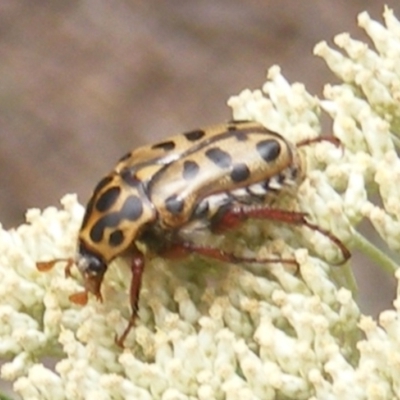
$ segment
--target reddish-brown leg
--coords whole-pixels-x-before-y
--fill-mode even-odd
[[[130,288],[130,294],[131,316],[127,326],[124,331],[120,337],[116,337],[116,344],[121,347],[124,347],[124,342],[126,338],[131,330],[135,326],[135,322],[138,312],[138,305],[142,280],[142,275],[144,268],[145,262],[143,254],[136,248],[134,248],[132,259],[131,270],[132,272]]]
[[[222,261],[235,263],[240,262],[257,262],[261,263],[266,262],[280,262],[297,265],[297,262],[293,259],[269,259],[247,258],[238,257],[234,255],[221,250],[207,247],[198,246],[189,242],[178,242],[180,243],[175,243],[167,250],[160,254],[168,258],[179,258],[193,252],[212,258]],[[138,249],[134,249],[131,268],[132,272],[130,291],[130,301],[132,313],[127,326],[121,336],[115,339],[116,344],[120,347],[124,347],[124,342],[130,331],[135,326],[138,310],[138,304],[142,279],[142,275],[144,268],[145,262],[143,254]]]
[[[194,245],[194,243],[186,241],[181,241],[173,244],[169,249],[162,253],[162,256],[169,258],[179,258],[192,253],[195,253],[224,262],[237,263],[243,262],[254,263],[284,263],[298,265],[295,259],[274,258],[265,258],[239,257],[231,253],[226,252],[220,249],[211,247]]]
[[[322,135],[317,137],[309,139],[306,139],[296,143],[296,147],[300,147],[308,145],[315,143],[326,141],[329,142],[338,147],[342,145],[341,144],[340,140],[332,135]]]
[[[70,277],[72,276],[71,271],[72,268],[74,264],[74,259],[70,258],[68,259],[67,260],[67,265],[65,267],[65,277],[69,278]]]
[[[344,244],[335,236],[331,232],[311,223],[306,220],[306,213],[277,209],[273,209],[265,206],[251,206],[242,205],[238,206],[235,206],[228,210],[226,212],[216,223],[212,229],[216,232],[221,232],[235,228],[249,218],[274,220],[277,221],[290,224],[306,226],[311,229],[319,232],[330,239],[338,247],[342,253],[344,259],[336,265],[344,264],[351,256],[350,252]]]

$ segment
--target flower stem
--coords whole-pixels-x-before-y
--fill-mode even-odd
[[[12,398],[7,396],[4,394],[0,392],[0,400],[13,400]]]
[[[392,274],[398,269],[398,265],[389,257],[360,234],[356,232],[353,237],[354,242],[354,247],[361,251],[361,252],[365,254],[377,264],[386,272]]]

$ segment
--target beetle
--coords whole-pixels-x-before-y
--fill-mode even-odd
[[[341,250],[344,263],[351,254],[341,241],[329,232],[307,221],[305,213],[271,208],[267,200],[271,194],[278,194],[286,187],[299,185],[305,174],[298,147],[326,139],[338,145],[338,140],[332,137],[320,137],[303,141],[294,145],[279,134],[268,129],[256,122],[246,121],[232,121],[227,123],[193,131],[172,137],[161,142],[137,148],[121,158],[113,170],[98,182],[87,205],[78,237],[78,252],[75,259],[68,259],[66,273],[75,264],[83,277],[85,292],[71,297],[75,302],[85,303],[89,292],[101,300],[101,284],[110,262],[128,251],[132,256],[130,294],[131,318],[124,332],[116,341],[118,345],[122,346],[137,317],[142,274],[145,264],[144,256],[137,246],[138,241],[144,243],[152,252],[169,257],[193,252],[223,261],[280,262],[297,263],[293,260],[262,260],[241,258],[220,249],[196,245],[181,234],[195,227],[220,232],[238,227],[242,222],[250,218],[260,218],[307,226],[329,237]],[[49,270],[59,259],[36,264],[40,270]]]

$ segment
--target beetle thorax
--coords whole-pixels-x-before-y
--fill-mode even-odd
[[[155,218],[155,212],[144,191],[142,182],[135,179],[134,174],[129,171],[124,174],[113,173],[104,178],[97,186],[88,204],[79,234],[79,241],[84,244],[85,248],[91,249],[96,254],[101,255],[101,259],[106,263],[110,262],[116,257],[128,249],[137,238],[146,225]],[[82,259],[81,264],[84,270],[86,261]]]

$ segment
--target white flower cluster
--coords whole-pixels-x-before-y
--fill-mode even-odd
[[[130,281],[129,261],[121,259],[111,263],[102,287],[103,303],[91,297],[86,307],[71,303],[69,296],[82,290],[79,276],[65,277],[62,261],[47,273],[37,271],[36,262],[72,256],[76,250],[76,238],[84,210],[73,194],[62,198],[63,209],[29,210],[26,223],[13,231],[0,230],[0,357],[5,362],[1,369],[1,378],[14,382],[14,389],[23,399],[74,400],[158,399],[162,400],[217,399],[239,400],[297,399],[379,399],[400,398],[400,283],[393,310],[382,312],[378,323],[369,317],[362,316],[348,289],[342,288],[334,278],[335,272],[347,273],[345,267],[331,267],[327,261],[336,262],[341,256],[336,245],[326,236],[313,229],[265,223],[258,225],[246,224],[242,234],[255,240],[261,233],[278,239],[257,250],[259,258],[295,257],[299,267],[295,270],[279,262],[256,266],[219,264],[196,257],[173,261],[156,258],[147,260],[140,300],[139,322],[127,339],[124,351],[115,344],[115,336],[122,332],[129,318],[128,285]],[[355,231],[355,227],[364,218],[368,218],[391,249],[400,251],[400,206],[397,181],[400,176],[400,163],[396,153],[398,127],[400,75],[400,24],[387,8],[385,14],[386,28],[361,13],[359,22],[375,44],[375,51],[343,34],[336,38],[336,44],[344,49],[346,56],[322,43],[315,50],[345,83],[326,87],[326,101],[313,97],[299,84],[290,85],[282,76],[278,67],[272,67],[262,91],[245,91],[229,101],[236,119],[252,119],[296,142],[320,135],[320,109],[332,116],[334,133],[342,142],[341,149],[323,141],[299,149],[307,165],[306,178],[295,193],[298,210],[308,213],[310,221],[331,232],[352,248],[359,248],[384,268],[393,271],[396,265]],[[382,205],[376,205],[370,197],[375,192],[379,193]],[[56,360],[55,368],[43,364],[49,356]],[[314,256],[308,255],[307,246]]]

